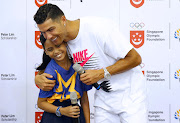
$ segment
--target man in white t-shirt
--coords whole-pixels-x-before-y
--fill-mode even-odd
[[[85,73],[80,76],[81,81],[86,84],[89,85],[93,84],[97,82],[100,84],[104,81],[108,80],[111,88],[111,92],[106,92],[100,89],[95,92],[94,104],[95,110],[95,123],[147,123],[147,115],[146,92],[146,82],[139,66],[141,62],[141,58],[140,56],[129,42],[123,36],[118,29],[118,27],[112,21],[105,19],[94,17],[86,17],[71,21],[67,20],[63,12],[56,5],[50,4],[46,4],[39,8],[37,12],[34,17],[39,29],[46,39],[50,40],[56,45],[60,45],[63,41],[67,42],[68,46],[69,52],[73,58],[73,63],[80,63],[86,71]],[[52,77],[48,74],[44,73],[35,77],[35,82],[42,90],[47,91],[52,89],[55,82],[46,78]]]

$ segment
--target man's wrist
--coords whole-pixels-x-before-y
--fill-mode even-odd
[[[45,70],[39,70],[37,74],[38,75],[39,75],[43,74]]]
[[[102,69],[100,69],[98,70],[99,74],[99,80],[103,79],[104,77],[104,70]]]

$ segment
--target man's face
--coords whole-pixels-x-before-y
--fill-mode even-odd
[[[37,25],[39,29],[42,33],[45,38],[51,41],[56,45],[59,45],[60,44],[65,40],[66,36],[66,29],[62,21],[58,20],[60,21],[55,20],[57,21],[53,21],[52,19],[48,19],[43,23],[41,24],[37,24]]]

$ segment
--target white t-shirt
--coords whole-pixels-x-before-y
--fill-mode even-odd
[[[112,65],[120,59],[124,58],[127,54],[133,47],[127,39],[123,37],[118,28],[112,21],[106,19],[94,17],[85,17],[80,19],[80,27],[79,32],[77,36],[74,40],[68,41],[68,45],[70,52],[71,56],[73,56],[74,62],[76,62],[84,64],[84,69],[100,69]],[[101,90],[96,91],[95,96],[95,101],[94,106],[98,106],[106,109],[117,110],[117,113],[123,104],[123,106],[128,105],[128,102],[123,100],[125,96],[132,101],[140,97],[140,98],[144,99],[146,96],[146,85],[144,77],[142,72],[139,66],[134,68],[123,73],[117,74],[112,76],[109,82],[113,92],[108,93]],[[100,83],[106,79],[102,79],[97,83]]]

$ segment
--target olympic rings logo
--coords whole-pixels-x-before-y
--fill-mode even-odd
[[[139,65],[141,68],[141,69],[145,67],[145,65],[146,64],[142,63]]]
[[[142,21],[141,23],[135,22],[137,23],[130,23],[130,27],[134,29],[142,29],[145,25]]]

